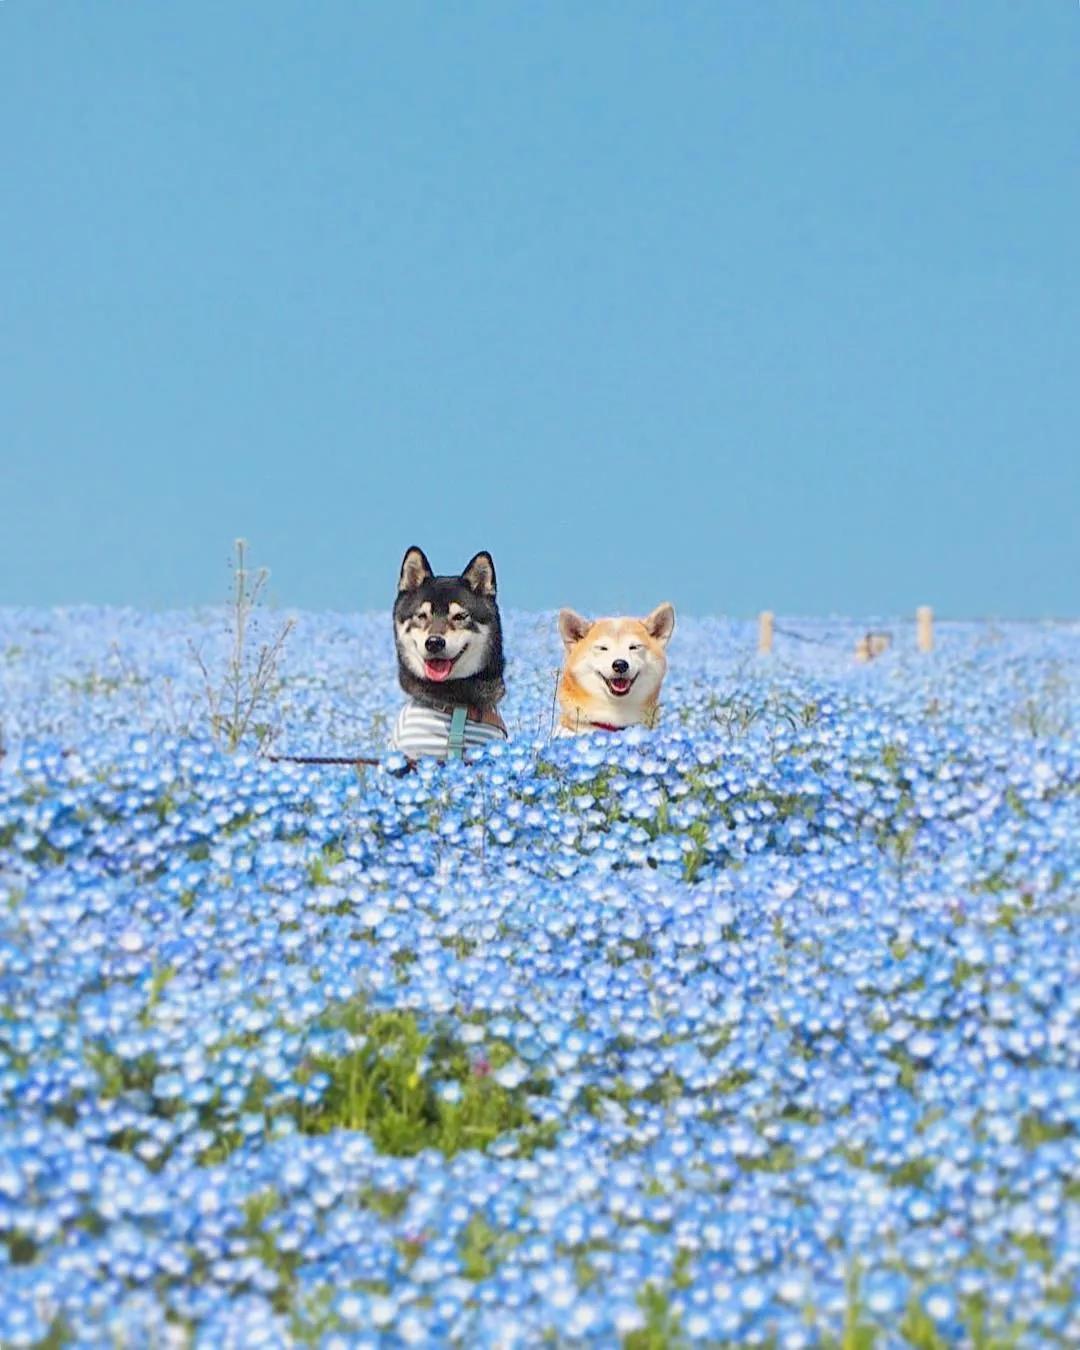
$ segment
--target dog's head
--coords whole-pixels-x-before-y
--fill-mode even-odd
[[[589,621],[568,608],[559,612],[559,628],[566,650],[566,670],[588,695],[603,697],[626,714],[654,703],[666,671],[666,648],[674,628],[675,614],[671,603],[663,603],[642,619],[623,617]]]
[[[480,677],[499,679],[502,673],[501,628],[496,600],[496,579],[492,559],[486,551],[476,554],[458,576],[435,576],[423,551],[414,546],[407,551],[402,562],[393,613],[396,643],[401,669],[416,680],[437,685]]]

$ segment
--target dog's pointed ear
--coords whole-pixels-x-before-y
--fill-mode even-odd
[[[662,645],[666,646],[673,632],[675,624],[675,612],[673,606],[668,602],[663,602],[641,621],[649,635]]]
[[[428,579],[433,575],[432,569],[428,560],[420,548],[413,546],[408,549],[404,556],[401,567],[398,586],[399,593],[416,590]]]
[[[566,648],[569,649],[584,637],[592,626],[591,621],[583,617],[569,608],[564,608],[559,611],[558,622],[560,635]]]
[[[463,579],[472,591],[481,596],[494,597],[496,593],[496,579],[493,561],[489,553],[483,551],[476,554],[468,563],[461,574]]]

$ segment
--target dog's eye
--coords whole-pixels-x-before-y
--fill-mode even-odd
[[[632,652],[637,651],[642,649],[642,644],[630,644],[628,649]]]
[[[608,646],[598,645],[595,649],[600,652],[604,652],[608,651]]]

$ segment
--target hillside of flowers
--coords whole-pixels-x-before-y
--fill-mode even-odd
[[[561,656],[552,615],[508,616],[508,743],[466,765],[406,767],[382,749],[398,705],[388,616],[299,615],[255,719],[232,748],[208,692],[232,658],[227,614],[2,610],[0,619],[0,1343],[4,1346],[531,1346],[1018,1347],[1080,1344],[1080,626],[940,624],[934,654],[918,655],[910,625],[894,625],[894,647],[868,666],[851,659],[860,624],[803,624],[758,658],[750,624],[679,618],[659,730],[551,742],[553,675]],[[379,765],[340,768],[271,760],[267,754],[380,755]]]

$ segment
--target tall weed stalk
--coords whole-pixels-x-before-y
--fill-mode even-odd
[[[276,705],[282,683],[278,669],[286,643],[296,621],[287,618],[268,642],[256,643],[257,610],[263,599],[270,573],[266,567],[248,568],[246,540],[235,541],[234,574],[229,620],[230,648],[224,669],[216,678],[207,665],[200,648],[189,642],[189,647],[201,673],[209,723],[213,737],[233,752],[249,737],[254,739],[258,749],[263,750],[274,738]]]

